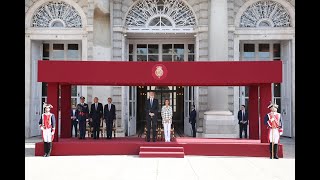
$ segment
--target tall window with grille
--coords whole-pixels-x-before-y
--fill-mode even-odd
[[[81,55],[80,48],[80,43],[76,42],[69,43],[61,42],[48,42],[42,44],[42,50],[43,60],[70,60],[68,61],[76,60],[80,60]],[[79,92],[79,86],[73,85],[71,87],[71,103],[72,105],[76,105],[78,100]],[[47,101],[47,83],[42,83],[42,103]],[[59,107],[60,105],[61,93],[59,87]]]
[[[281,46],[280,41],[244,41],[240,43],[240,60],[243,61],[277,61],[281,60]],[[239,107],[244,104],[248,109],[249,95],[249,88],[246,86],[241,86],[239,89]],[[275,101],[279,106],[278,110],[279,109],[281,109],[281,83],[272,83],[272,95],[273,101]]]

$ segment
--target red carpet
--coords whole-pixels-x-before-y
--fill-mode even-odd
[[[120,137],[112,139],[101,139],[97,140],[88,138],[84,140],[82,140],[75,138],[60,138],[58,142],[53,142],[53,147],[51,155],[55,156],[84,155],[139,155],[141,147],[143,152],[147,152],[146,147],[167,147],[165,151],[168,154],[170,147],[183,147],[183,151],[185,155],[221,156],[236,156],[259,157],[269,157],[269,143],[260,143],[260,140],[238,139],[222,138],[218,139],[214,138],[187,138],[189,137],[176,138],[171,142],[168,143],[164,142],[145,142],[143,138]],[[43,156],[43,143],[36,143],[35,150],[35,156]],[[278,156],[282,158],[283,156],[283,147],[280,143],[278,152]],[[161,149],[150,149],[154,152],[160,152],[157,154],[163,154]],[[141,155],[146,157],[147,155]],[[145,154],[149,153],[141,153]]]

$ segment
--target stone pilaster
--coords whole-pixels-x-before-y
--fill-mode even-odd
[[[122,61],[123,59],[123,51],[124,53],[123,44],[123,37],[123,31],[122,26],[123,22],[124,14],[122,11],[123,3],[121,0],[115,0],[111,2],[110,7],[111,8],[112,8],[110,15],[112,22],[111,26],[112,28],[112,60],[118,61]],[[121,137],[125,135],[125,128],[124,115],[123,108],[125,104],[124,105],[123,99],[125,95],[122,89],[124,87],[118,86],[112,86],[112,90],[111,95],[112,93],[113,103],[114,103],[116,107],[117,129],[117,136]]]
[[[209,52],[208,51],[208,21],[209,23],[208,14],[208,0],[188,0],[187,2],[191,7],[196,15],[198,26],[196,37],[195,48],[196,46],[196,56],[195,61],[207,61]],[[198,103],[197,107],[196,107],[198,114],[196,126],[197,126],[197,137],[201,137],[203,132],[203,123],[204,113],[207,109],[208,105],[208,98],[207,100],[208,90],[207,92],[208,87],[198,87],[198,93],[196,98],[195,96],[195,101],[199,102]]]
[[[229,87],[208,87],[208,98],[209,100],[208,105],[209,111],[204,112],[203,133],[203,137],[212,137],[216,138],[218,137],[222,138],[227,137],[236,137],[235,126],[236,124],[232,112],[228,109],[230,108],[229,104],[233,99],[232,95],[234,90],[230,90]],[[210,0],[209,27],[209,61],[224,61],[228,59],[229,48],[228,33],[228,2],[225,0]],[[231,96],[232,98],[228,97]]]

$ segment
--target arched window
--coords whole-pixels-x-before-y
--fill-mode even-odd
[[[141,27],[141,28],[150,26],[155,27],[162,27],[167,26],[165,27],[171,26],[176,28],[183,27],[192,27],[196,25],[196,21],[195,16],[192,11],[183,1],[179,0],[141,0],[135,4],[129,11],[126,18],[125,25],[128,27]]]
[[[240,27],[291,27],[291,19],[289,14],[287,10],[280,4],[274,1],[259,1],[249,6],[242,15],[240,21]]]
[[[75,9],[75,8],[68,4],[62,1],[60,2],[55,2],[51,1],[44,4],[37,9],[34,14],[32,18],[32,27],[44,27],[65,28],[82,28],[82,23],[81,18],[79,14]]]

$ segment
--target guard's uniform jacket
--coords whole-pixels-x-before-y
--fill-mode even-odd
[[[79,120],[79,127],[80,135],[80,139],[84,139],[85,137],[86,123],[86,119],[90,118],[89,117],[89,111],[88,104],[86,103],[82,103],[84,104],[79,103],[76,108],[77,119]]]
[[[266,126],[267,124],[268,132],[268,141],[270,144],[269,148],[270,154],[270,159],[275,158],[273,159],[278,159],[278,144],[280,140],[280,134],[281,136],[283,132],[281,118],[281,114],[276,112],[271,112],[267,114],[266,115],[264,119]],[[273,119],[273,121],[270,120]]]
[[[44,143],[44,156],[50,156],[52,148],[52,142],[54,138],[55,128],[55,118],[54,114],[50,113],[43,113],[39,121],[39,125],[40,129],[42,126],[42,136]]]

